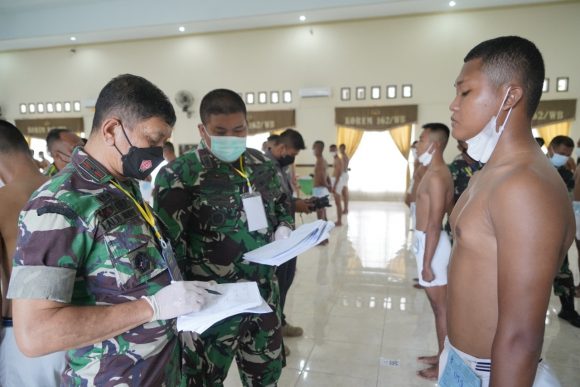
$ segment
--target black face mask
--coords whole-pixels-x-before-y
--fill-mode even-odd
[[[278,162],[279,164],[282,168],[287,166],[293,164],[295,160],[295,157],[293,156],[288,155],[279,159]]]
[[[122,123],[121,126],[124,135],[130,146],[128,153],[123,155],[115,144],[115,147],[121,155],[121,158],[124,176],[134,178],[139,180],[143,180],[149,176],[154,169],[164,160],[162,147],[151,147],[141,148],[133,146],[126,134]]]

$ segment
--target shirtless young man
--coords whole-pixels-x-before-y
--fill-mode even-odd
[[[337,214],[337,220],[335,224],[337,226],[342,226],[342,208],[341,195],[343,187],[343,181],[342,177],[343,169],[343,164],[342,159],[338,156],[337,152],[337,148],[334,144],[330,146],[329,150],[333,158],[333,173],[331,179],[331,191],[333,195],[335,202]]]
[[[540,364],[546,315],[552,283],[566,253],[574,238],[575,224],[571,203],[562,180],[546,156],[542,153],[532,135],[531,120],[541,97],[544,77],[544,66],[541,54],[534,44],[523,38],[508,36],[485,41],[471,50],[465,58],[463,67],[455,83],[457,97],[451,102],[453,136],[468,143],[468,152],[472,158],[486,164],[484,168],[473,176],[468,187],[455,206],[451,216],[451,223],[455,243],[449,271],[448,302],[448,339],[441,357],[440,386],[453,369],[452,364],[466,364],[474,377],[481,380],[481,386],[560,386],[543,360]],[[458,357],[464,361],[448,361]]]
[[[65,353],[59,352],[37,358],[31,358],[24,356],[16,345],[12,325],[12,310],[10,300],[6,299],[8,284],[12,269],[12,257],[15,251],[18,231],[18,219],[20,212],[33,192],[48,179],[39,170],[28,149],[28,145],[20,131],[7,121],[0,120],[0,178],[6,185],[0,189],[0,253],[0,267],[2,302],[2,326],[0,330],[0,386],[17,386],[38,385],[55,386],[60,384],[60,375],[65,367]]]
[[[431,123],[423,126],[423,131],[416,146],[420,163],[427,168],[417,189],[416,200],[416,227],[414,235],[414,248],[417,264],[419,284],[424,287],[435,317],[435,324],[438,342],[438,353],[434,356],[421,356],[418,360],[430,365],[429,368],[419,371],[417,375],[434,381],[438,374],[438,358],[443,349],[444,340],[446,336],[446,306],[447,284],[447,269],[451,252],[451,247],[448,235],[442,228],[444,215],[452,208],[454,191],[452,176],[443,158],[443,153],[449,138],[449,129],[446,125],[439,123]]]
[[[343,166],[342,179],[343,180],[342,196],[344,205],[343,206],[343,214],[348,214],[349,194],[348,186],[349,174],[349,165],[350,159],[346,152],[346,144],[340,144],[339,147],[340,156],[342,161]]]
[[[329,195],[330,181],[327,172],[328,164],[322,155],[324,148],[324,142],[319,140],[314,142],[313,147],[313,151],[316,158],[313,182],[313,196],[318,197],[324,197]],[[327,220],[326,209],[316,209],[317,217],[319,219]]]

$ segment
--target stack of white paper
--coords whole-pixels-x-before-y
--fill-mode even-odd
[[[313,247],[329,237],[329,233],[334,227],[334,223],[322,220],[317,221],[303,225],[292,232],[289,238],[276,241],[244,254],[244,259],[252,262],[274,266],[278,266],[282,264]]]
[[[221,295],[208,293],[205,297],[206,301],[201,311],[178,317],[177,322],[177,327],[178,331],[192,331],[200,334],[217,322],[234,315],[242,313],[268,313],[273,311],[261,296],[256,282],[238,282],[240,283],[217,284],[211,289],[221,293]]]

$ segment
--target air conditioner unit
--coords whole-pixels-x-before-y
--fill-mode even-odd
[[[329,97],[332,95],[331,88],[329,87],[316,87],[312,88],[303,88],[299,90],[299,93],[300,97],[305,98]]]

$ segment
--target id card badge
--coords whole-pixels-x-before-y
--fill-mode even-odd
[[[448,357],[443,374],[438,385],[441,387],[481,387],[481,380],[477,374],[468,366],[454,350],[450,348]]]
[[[160,242],[162,249],[162,254],[163,258],[167,264],[170,275],[172,281],[178,281],[183,280],[183,278],[176,261],[174,253],[171,245],[169,241],[166,241],[161,238]]]
[[[242,201],[245,214],[247,219],[249,231],[254,231],[267,228],[268,226],[267,220],[261,194],[257,192],[252,193],[242,194]]]

